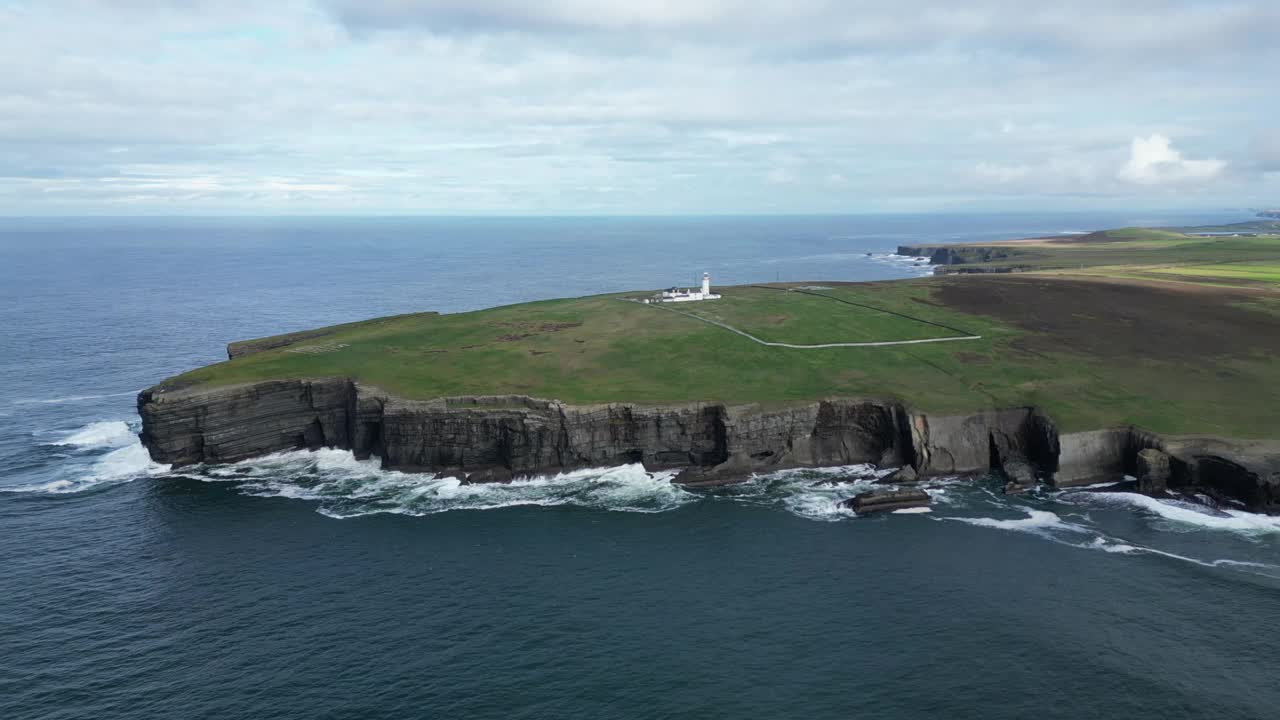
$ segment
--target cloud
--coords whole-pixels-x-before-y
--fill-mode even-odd
[[[1169,138],[1158,133],[1145,137],[1135,137],[1132,142],[1129,160],[1118,173],[1119,179],[1143,185],[1158,185],[1203,182],[1219,178],[1227,166],[1227,162],[1215,159],[1192,160],[1183,158],[1181,153],[1173,148]]]
[[[975,167],[975,173],[981,179],[998,183],[1008,183],[1025,179],[1032,173],[1032,168],[1025,165],[1010,166],[987,162],[980,162]]]
[[[1280,129],[1273,129],[1261,132],[1254,138],[1250,148],[1250,156],[1253,166],[1263,172],[1280,172]]]
[[[785,168],[771,168],[766,175],[769,183],[780,184],[787,184],[795,182],[796,178],[793,172]]]
[[[1108,0],[1075,0],[1068,9],[1056,3],[1021,0],[974,0],[962,4],[938,0],[540,0],[321,0],[321,5],[352,32],[416,28],[438,33],[496,33],[606,35],[613,41],[664,39],[747,45],[765,49],[828,56],[872,50],[902,54],[924,53],[941,45],[995,49],[1093,52],[1106,51],[1136,56],[1156,50],[1182,54],[1191,42],[1200,54],[1236,51],[1273,42],[1271,29],[1280,23],[1280,10],[1266,2],[1216,2],[1209,0],[1132,0],[1124,4]]]
[[[1280,66],[1280,45],[1264,32],[1280,22],[1280,5],[1262,0],[1081,0],[1067,9],[1046,1],[844,0],[307,0],[53,0],[0,2],[0,214],[99,211],[125,201],[141,211],[486,213],[839,211],[954,206],[1005,207],[1014,194],[1045,208],[1093,201],[1132,205],[1165,201],[1167,184],[1189,184],[1210,173],[1217,157],[1232,161],[1205,185],[1232,207],[1237,196],[1262,191],[1263,167],[1280,168],[1274,125],[1280,102],[1260,68]],[[1126,140],[1154,133],[1196,144],[1190,161],[1175,152],[1131,158]],[[1248,156],[1238,139],[1257,136]]]

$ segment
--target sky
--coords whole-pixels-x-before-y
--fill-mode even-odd
[[[969,0],[611,0],[0,0],[0,215],[118,214],[637,214],[806,213],[1267,207],[1280,205],[1280,3],[1273,0]]]

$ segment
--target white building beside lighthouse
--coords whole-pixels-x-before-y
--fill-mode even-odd
[[[720,295],[712,293],[709,273],[704,272],[702,276],[701,288],[699,290],[678,288],[674,287],[665,290],[647,302],[687,302],[720,299]]]

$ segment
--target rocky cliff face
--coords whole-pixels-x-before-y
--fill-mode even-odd
[[[965,475],[1004,471],[1018,488],[1026,485],[1030,469],[1062,487],[1115,479],[1139,471],[1139,454],[1148,450],[1169,454],[1169,478],[1158,487],[1202,491],[1243,502],[1253,510],[1280,511],[1280,456],[1201,442],[1168,443],[1132,427],[1060,435],[1051,420],[1031,407],[984,411],[968,415],[934,416],[917,413],[895,402],[838,398],[782,408],[711,403],[647,406],[620,403],[579,406],[521,396],[492,396],[409,401],[345,379],[273,381],[210,389],[170,390],[154,388],[139,393],[138,408],[143,421],[142,441],[156,462],[178,465],[231,462],[279,451],[327,446],[348,449],[360,457],[378,456],[387,469],[463,474],[471,481],[501,481],[514,476],[638,462],[649,468],[686,468],[676,480],[691,485],[718,484],[772,469],[870,463],[885,467],[911,466],[920,476]]]
[[[1010,259],[1018,256],[1016,251],[1005,247],[997,246],[937,245],[919,245],[917,246],[898,246],[895,254],[910,257],[927,257],[932,265],[956,265],[972,263],[982,263]]]
[[[137,398],[143,423],[142,440],[156,461],[176,465],[231,462],[276,451],[326,446],[350,449],[359,457],[380,456],[385,467],[404,470],[525,474],[639,462],[650,468],[715,468],[729,464],[745,469],[866,463],[909,464],[913,456],[905,423],[905,410],[890,402],[831,400],[775,410],[704,403],[663,406],[612,404],[577,406],[520,396],[492,396],[410,401],[343,379],[269,381],[207,390],[145,390]]]
[[[350,422],[352,401],[355,396],[351,383],[343,380],[291,381],[262,382],[205,392],[165,392],[154,388],[141,392],[138,397],[138,408],[142,421],[141,439],[154,459],[179,466],[202,462],[227,463],[288,449],[351,446]]]

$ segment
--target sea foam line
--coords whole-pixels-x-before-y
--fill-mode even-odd
[[[138,395],[138,391],[130,391],[128,392],[102,394],[80,395],[46,399],[24,399],[12,401],[12,405],[43,404],[60,404],[85,401],[90,400]]]
[[[1129,505],[1169,523],[1190,530],[1206,529],[1230,531],[1247,535],[1280,533],[1280,517],[1257,514],[1235,509],[1214,509],[1176,500],[1163,500],[1135,493],[1121,492],[1104,493],[1074,493],[1069,495],[1069,500],[1106,505]]]
[[[988,528],[1032,534],[1056,543],[1081,549],[1096,550],[1112,554],[1133,555],[1147,554],[1181,561],[1208,568],[1233,567],[1270,577],[1280,577],[1276,574],[1256,570],[1280,570],[1280,565],[1227,559],[1203,560],[1146,546],[1130,544],[1107,536],[1098,530],[1062,520],[1055,512],[1022,508],[1028,517],[1011,519],[956,517],[939,518]],[[1065,538],[1072,535],[1094,535],[1088,542],[1076,542]]]
[[[426,515],[455,510],[488,510],[519,506],[574,506],[621,512],[651,513],[672,510],[699,498],[671,482],[675,471],[649,473],[641,465],[627,465],[611,468],[578,470],[564,473],[516,479],[508,483],[466,483],[462,478],[384,470],[377,459],[358,460],[344,450],[323,449],[316,451],[290,451],[226,466],[209,466],[197,469],[203,480],[239,483],[239,490],[246,495],[311,500],[319,503],[318,513],[342,519],[382,513],[410,515]]]

